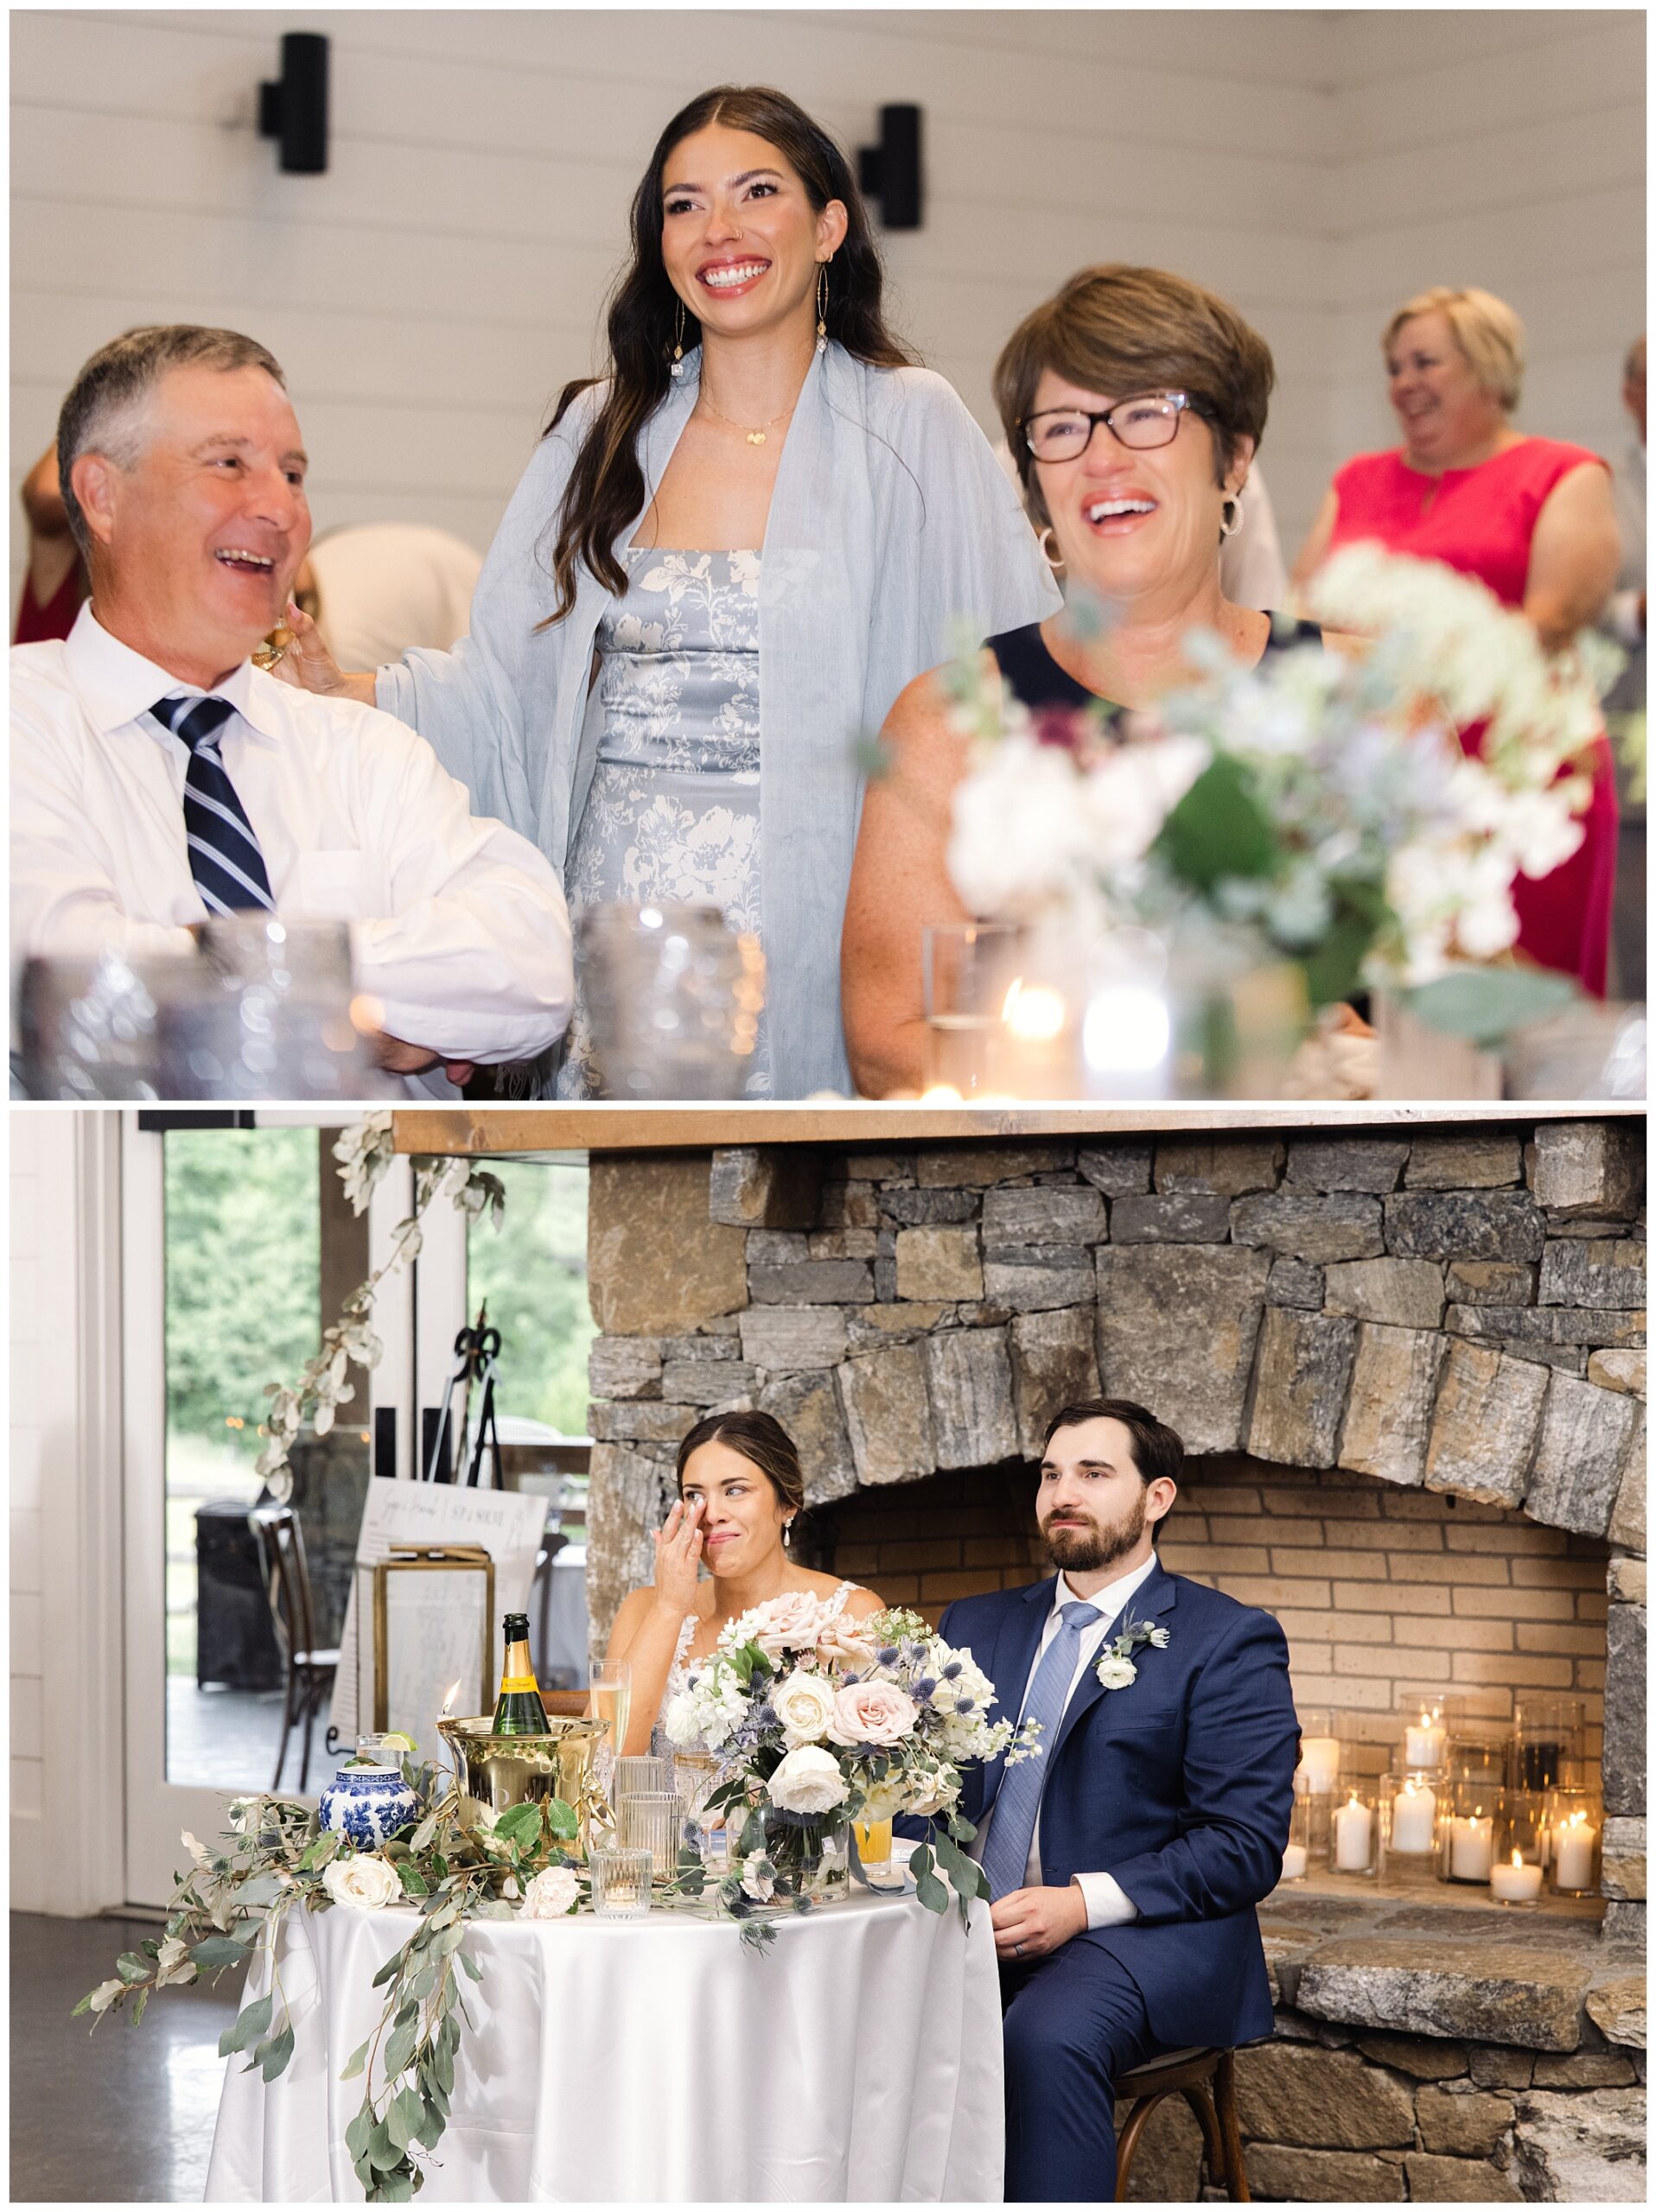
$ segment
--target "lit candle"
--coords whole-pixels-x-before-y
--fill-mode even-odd
[[[1334,1841],[1334,1866],[1336,1871],[1364,1872],[1370,1865],[1373,1817],[1370,1808],[1360,1802],[1353,1791],[1349,1802],[1335,1809],[1333,1818]]]
[[[1410,1777],[1392,1801],[1391,1850],[1400,1854],[1426,1853],[1431,1850],[1436,1805],[1436,1795],[1430,1787]]]
[[[1288,1880],[1303,1877],[1306,1872],[1308,1860],[1307,1850],[1304,1846],[1290,1842],[1285,1847],[1283,1857],[1283,1880]]]
[[[1557,1823],[1553,1831],[1555,1885],[1561,1891],[1584,1891],[1591,1887],[1593,1858],[1597,1832],[1589,1825],[1585,1811],[1576,1810],[1566,1822]]]
[[[1481,1815],[1480,1808],[1473,1816],[1454,1818],[1450,1825],[1450,1873],[1454,1878],[1482,1881],[1489,1878],[1493,1853],[1493,1817]]]
[[[1328,1795],[1333,1792],[1340,1761],[1340,1740],[1332,1737],[1312,1737],[1303,1739],[1299,1768],[1305,1789],[1312,1795]]]
[[[1445,1732],[1443,1726],[1435,1723],[1430,1712],[1422,1710],[1418,1726],[1410,1725],[1405,1731],[1404,1764],[1412,1768],[1436,1768],[1443,1764]]]
[[[1511,1864],[1494,1866],[1490,1873],[1490,1885],[1493,1895],[1498,1900],[1511,1904],[1534,1902],[1538,1897],[1542,1881],[1542,1870],[1539,1865],[1525,1865],[1519,1852],[1514,1849]]]

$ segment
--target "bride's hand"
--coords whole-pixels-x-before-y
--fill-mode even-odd
[[[339,668],[312,619],[290,601],[282,625],[290,631],[291,642],[271,672],[276,680],[321,695],[351,697],[368,705],[375,704],[375,680],[373,672],[347,673]]]
[[[694,1610],[704,1541],[700,1526],[701,1501],[695,1498],[687,1503],[682,1499],[674,1503],[663,1528],[654,1538],[656,1558],[654,1583],[659,1600],[683,1615]]]

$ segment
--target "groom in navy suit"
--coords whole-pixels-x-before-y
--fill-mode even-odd
[[[1031,1586],[959,1599],[944,1612],[939,1631],[949,1643],[967,1646],[997,1688],[997,1716],[1041,1721],[1039,1757],[969,1770],[959,1808],[978,1828],[971,1850],[989,1878],[1004,2012],[1007,2118],[1006,2202],[1105,2202],[1115,2196],[1114,2082],[1158,2052],[1194,2045],[1227,2046],[1270,2035],[1274,2022],[1255,1906],[1277,1883],[1288,1834],[1299,1738],[1283,1634],[1271,1616],[1161,1568],[1154,1539],[1175,1498],[1184,1452],[1179,1435],[1131,1401],[1097,1399],[1065,1408],[1050,1425],[1041,1468],[1036,1516],[1057,1576]]]

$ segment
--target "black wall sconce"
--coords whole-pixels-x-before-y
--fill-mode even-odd
[[[881,223],[887,231],[913,231],[922,227],[921,109],[915,104],[882,105],[879,111],[880,143],[858,150],[858,182],[863,193],[881,201]]]
[[[259,87],[258,134],[279,141],[279,169],[285,174],[322,174],[328,168],[328,38],[315,33],[283,34],[281,42],[281,79],[262,82]]]

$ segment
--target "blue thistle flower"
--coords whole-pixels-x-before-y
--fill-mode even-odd
[[[957,1660],[949,1662],[942,1670],[942,1680],[952,1681],[959,1677],[963,1671],[962,1663]]]
[[[968,1697],[962,1697],[955,1701],[955,1709],[960,1715],[969,1715],[973,1710],[973,1700]]]
[[[896,1664],[900,1655],[897,1648],[894,1645],[882,1648],[877,1654],[878,1663],[887,1667]]]

